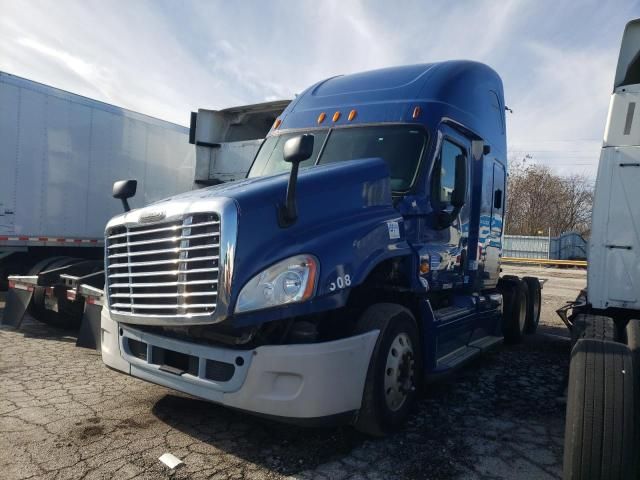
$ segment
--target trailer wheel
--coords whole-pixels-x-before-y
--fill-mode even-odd
[[[397,304],[381,303],[368,307],[357,321],[356,333],[363,333],[375,330],[380,331],[369,365],[365,383],[362,404],[355,425],[356,429],[369,435],[382,436],[402,426],[408,417],[415,403],[422,372],[421,347],[415,318],[409,310]]]
[[[56,257],[49,257],[41,260],[33,265],[29,270],[27,274],[30,275],[37,275],[48,268],[49,265],[62,259],[67,259],[71,257],[58,256]]]
[[[635,398],[639,398],[640,392],[640,319],[632,319],[627,322],[626,329],[627,345],[631,353],[634,370],[635,392]],[[640,412],[636,412],[636,432],[638,443],[636,444],[640,449]],[[639,410],[637,406],[635,410]]]
[[[541,303],[542,301],[540,280],[536,277],[523,277],[522,281],[525,285],[527,289],[527,314],[525,328],[525,334],[534,334],[536,331],[539,323],[541,311]]]
[[[52,317],[55,312],[49,312],[44,307],[45,287],[41,286],[36,286],[34,289],[32,301],[29,307],[29,312],[33,317],[42,322],[49,323],[52,319]],[[71,257],[61,256],[56,257],[50,257],[43,260],[34,265],[30,270],[28,274],[31,275],[38,275],[43,272],[52,269],[68,265],[78,260]]]
[[[502,330],[505,343],[512,344],[516,344],[521,342],[523,338],[526,324],[527,314],[527,288],[525,284],[516,277],[502,277],[498,284],[498,288],[503,296],[503,307]]]
[[[634,374],[631,352],[626,345],[608,341],[585,339],[578,341],[572,350],[565,431],[564,462],[564,476],[565,480],[626,479],[638,478],[636,423],[634,417],[636,405]]]
[[[616,327],[613,318],[601,315],[585,314],[577,314],[573,320],[573,327],[571,331],[572,341],[574,343],[582,339],[589,339],[615,342],[619,340],[616,334]]]
[[[0,291],[8,291],[8,275],[24,275],[27,270],[28,272],[28,258],[26,254],[22,253],[15,253],[6,258],[0,260]]]
[[[636,380],[640,383],[640,319],[632,319],[627,322],[626,328],[627,344],[632,354],[634,365],[634,369],[636,376]]]

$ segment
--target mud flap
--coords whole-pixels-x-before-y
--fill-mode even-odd
[[[86,348],[90,348],[101,351],[101,314],[103,306],[103,290],[87,284],[82,284],[78,287],[77,294],[84,298],[84,310],[77,339],[76,346]],[[98,279],[98,274],[95,274]]]
[[[33,287],[27,289],[17,288],[10,288],[7,293],[5,309],[0,324],[19,328],[33,296]]]
[[[96,304],[85,303],[84,315],[83,314],[76,344],[77,347],[89,348],[101,351],[100,329],[102,305]]]

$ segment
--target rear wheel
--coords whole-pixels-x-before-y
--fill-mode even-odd
[[[566,417],[564,459],[564,476],[565,480],[588,479],[627,479],[638,478],[636,455],[637,451],[636,422],[634,417],[636,405],[634,371],[631,352],[626,345],[609,341],[582,339],[577,342],[572,351]]]
[[[522,280],[527,289],[527,314],[525,328],[525,334],[534,334],[536,331],[539,323],[541,311],[541,303],[542,299],[541,294],[541,285],[539,279],[535,277],[523,277]]]
[[[500,279],[498,287],[503,296],[503,305],[502,332],[504,337],[505,343],[512,344],[520,343],[523,338],[526,325],[527,315],[527,289],[524,283],[515,277],[505,277]]]
[[[358,321],[357,332],[362,333],[374,330],[381,330],[369,364],[364,390],[362,404],[356,422],[356,429],[371,435],[381,436],[400,427],[407,419],[416,401],[418,387],[422,373],[420,341],[415,320],[410,311],[400,305],[381,303],[367,308]]]

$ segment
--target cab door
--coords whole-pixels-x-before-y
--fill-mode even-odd
[[[435,160],[430,182],[431,204],[433,212],[432,225],[427,242],[431,263],[430,283],[431,289],[451,293],[447,306],[434,310],[437,339],[437,357],[442,358],[466,346],[474,327],[475,306],[455,293],[468,282],[467,267],[467,256],[471,202],[470,188],[471,184],[470,139],[459,132],[447,126],[443,126],[439,140],[439,149]]]
[[[485,247],[484,271],[486,275],[484,285],[485,287],[496,286],[499,276],[502,244],[504,208],[505,176],[505,166],[494,159],[493,164],[492,193],[492,206],[489,226],[488,237]]]
[[[431,255],[431,281],[433,289],[452,289],[464,284],[464,273],[469,231],[470,195],[469,189],[470,181],[470,141],[464,136],[449,128],[445,128],[439,143],[439,151],[436,157],[432,173],[430,189],[433,213],[431,225],[427,240]],[[464,178],[463,192],[456,193],[456,180],[461,174]],[[463,200],[463,206],[455,206],[456,194]]]

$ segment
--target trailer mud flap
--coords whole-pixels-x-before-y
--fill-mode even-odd
[[[33,296],[33,286],[24,286],[27,288],[20,288],[16,285],[14,288],[10,288],[7,293],[5,309],[0,324],[19,328]]]
[[[85,303],[85,307],[76,344],[77,347],[80,347],[101,350],[100,333],[101,315],[102,305]]]
[[[84,310],[77,339],[76,346],[81,347],[95,349],[101,352],[101,314],[103,306],[103,293],[102,289],[86,284],[80,284],[77,290],[77,294],[84,298]],[[68,297],[72,291],[74,301],[76,297],[75,289],[68,292]]]

